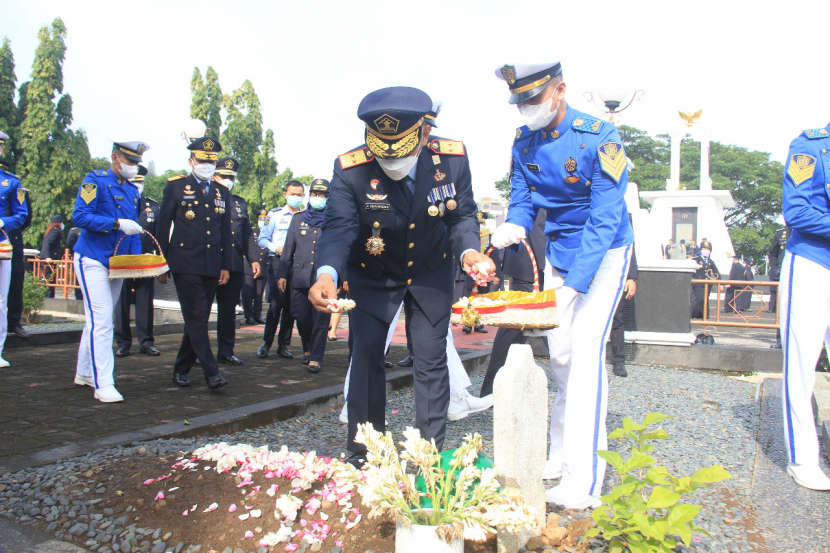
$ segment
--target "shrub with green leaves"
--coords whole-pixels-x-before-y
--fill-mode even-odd
[[[649,413],[641,425],[626,417],[623,421],[623,427],[615,429],[607,438],[628,440],[631,444],[631,455],[625,460],[618,452],[600,451],[596,453],[617,471],[621,482],[608,494],[601,497],[602,505],[594,510],[593,516],[596,526],[586,533],[585,540],[600,535],[610,542],[608,553],[621,553],[626,550],[636,553],[671,553],[677,542],[673,536],[678,536],[689,547],[694,532],[708,533],[693,523],[700,510],[701,506],[680,502],[700,488],[732,477],[723,467],[716,465],[698,470],[693,476],[679,478],[671,475],[665,467],[655,465],[656,461],[650,454],[654,449],[651,441],[667,439],[668,435],[664,428],[648,429],[671,417],[660,413]]]
[[[25,278],[23,289],[23,311],[22,315],[25,321],[30,323],[34,322],[37,314],[44,304],[44,299],[47,291],[47,287],[42,279],[36,281],[31,278]]]

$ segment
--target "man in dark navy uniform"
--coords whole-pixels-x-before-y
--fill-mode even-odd
[[[256,259],[250,260],[250,241],[253,233],[248,214],[248,207],[246,201],[238,195],[231,195],[231,234],[232,250],[230,271],[228,283],[219,287],[216,294],[218,311],[217,320],[218,360],[228,364],[243,365],[243,361],[234,355],[236,320],[236,308],[239,303],[245,276],[245,267],[252,261],[253,278],[258,278],[260,271],[260,266]],[[213,180],[230,190],[236,185],[239,161],[233,158],[227,157],[218,160],[217,167]]]
[[[171,178],[165,188],[157,229],[159,244],[172,274],[186,327],[179,352],[173,367],[173,381],[180,386],[190,386],[188,372],[198,357],[209,389],[214,390],[228,383],[220,373],[210,345],[208,323],[212,304],[218,287],[228,282],[232,253],[231,214],[229,210],[232,206],[230,193],[227,188],[210,180],[215,171],[221,146],[217,139],[205,137],[193,140],[187,148],[192,152],[189,161],[192,171],[190,175]],[[166,284],[167,274],[159,276],[159,281]]]
[[[699,279],[720,280],[719,270],[710,256],[712,245],[705,237],[701,242],[700,246],[701,250],[701,255],[693,258],[698,264],[698,270],[693,274],[693,279]],[[692,284],[691,315],[692,318],[703,318],[704,310],[704,305],[708,304],[709,296],[704,293],[706,288],[705,284]],[[718,287],[709,284],[708,291],[709,294]]]
[[[8,295],[7,317],[8,325],[8,334],[14,334],[21,338],[30,338],[30,333],[24,329],[21,323],[23,307],[23,287],[25,276],[25,267],[23,234],[31,224],[33,210],[28,190],[24,188],[18,188],[18,194],[22,193],[27,211],[27,216],[22,226],[14,230],[6,231],[13,247],[11,270],[11,278]],[[8,160],[0,157],[0,170],[10,172],[10,164]]]
[[[330,198],[317,254],[317,280],[308,297],[319,311],[326,311],[337,296],[337,289],[346,280],[356,307],[350,313],[350,325],[355,339],[348,405],[350,463],[360,467],[365,460],[365,445],[354,442],[358,424],[368,422],[381,431],[385,428],[386,385],[384,355],[387,331],[402,301],[410,313],[414,353],[414,383],[417,427],[426,440],[434,439],[439,450],[443,445],[450,394],[446,347],[455,267],[461,262],[468,271],[475,263],[486,262],[494,274],[495,264],[481,253],[468,158],[462,142],[429,137],[431,126],[424,126],[424,118],[433,106],[428,94],[410,87],[392,87],[369,93],[358,106],[358,116],[365,124],[365,144],[341,156],[335,161]]]
[[[244,284],[241,294],[246,325],[266,324],[262,317],[262,301],[267,281],[267,275],[262,269],[268,267],[269,259],[269,251],[259,246],[258,240],[261,230],[268,223],[267,210],[261,209],[258,215],[258,222],[257,227],[252,229],[252,237],[249,243],[249,263],[246,267]],[[260,265],[260,272],[255,278],[251,266],[254,261]]]
[[[124,357],[130,354],[132,339],[130,324],[130,303],[135,303],[135,319],[140,353],[156,357],[161,354],[154,346],[153,324],[154,316],[154,278],[138,278],[136,279],[124,279],[118,304],[115,311],[115,340],[119,347],[115,354],[118,357]],[[141,237],[142,254],[159,254],[158,249],[151,235],[155,236],[158,217],[160,212],[158,202],[143,195],[144,179],[148,172],[146,167],[139,165],[138,175],[131,181],[139,189],[138,222],[145,232]],[[67,245],[71,248],[68,238]]]

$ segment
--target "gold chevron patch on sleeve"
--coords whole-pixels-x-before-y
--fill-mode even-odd
[[[607,142],[598,147],[598,152],[602,170],[615,180],[618,184],[620,179],[627,166],[627,162],[623,146],[618,142]]]
[[[796,187],[812,177],[816,164],[816,159],[810,155],[804,154],[794,154],[791,157],[787,172]]]
[[[25,191],[23,188],[19,188],[17,194],[18,203],[22,205],[25,201]]]
[[[88,204],[97,197],[97,185],[93,183],[83,183],[81,187],[80,194],[82,200],[87,204]]]

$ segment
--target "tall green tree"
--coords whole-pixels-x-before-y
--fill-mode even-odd
[[[218,74],[212,67],[208,65],[204,80],[198,67],[194,68],[194,72],[191,81],[191,93],[192,97],[190,114],[191,118],[201,120],[208,128],[207,135],[219,139],[222,123],[221,115],[224,99],[218,80]]]
[[[25,114],[20,127],[19,148],[22,152],[15,167],[23,183],[30,191],[32,197],[33,215],[32,225],[26,234],[27,243],[35,243],[47,224],[50,215],[59,214],[70,220],[78,187],[84,175],[90,170],[91,162],[85,132],[69,129],[72,122],[72,100],[68,94],[62,95],[56,104],[55,97],[63,92],[63,65],[66,49],[65,43],[66,28],[60,18],[55,18],[50,29],[46,27],[40,29],[30,82],[25,86],[26,102],[21,101],[18,107],[25,106]]]
[[[18,117],[17,110],[15,103],[16,81],[14,58],[9,39],[4,38],[0,53],[0,130],[11,136],[6,143],[7,158],[13,158],[15,143],[15,129]]]
[[[512,193],[512,185],[510,181],[510,176],[509,171],[500,179],[495,182],[494,185],[496,189],[499,193],[501,197],[510,200]]]

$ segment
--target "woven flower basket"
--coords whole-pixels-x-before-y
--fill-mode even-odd
[[[0,260],[8,260],[12,259],[12,254],[13,248],[11,244],[8,236],[4,230],[0,229],[0,233],[2,233],[3,239],[0,243]]]
[[[476,321],[480,324],[518,330],[534,329],[547,330],[558,327],[558,312],[556,306],[556,295],[553,289],[540,292],[538,270],[534,254],[525,240],[522,241],[531,259],[534,275],[533,292],[511,291],[499,291],[477,296],[475,286],[471,298],[463,298],[452,307],[450,323],[472,326]],[[488,256],[496,248],[488,250]]]
[[[123,235],[116,245],[114,253],[109,262],[109,279],[130,278],[150,278],[158,276],[167,272],[168,268],[165,258],[160,255],[149,254],[129,255],[117,255],[118,247],[126,235]],[[160,245],[153,236],[145,231],[145,232],[155,243],[159,251],[161,251]]]

